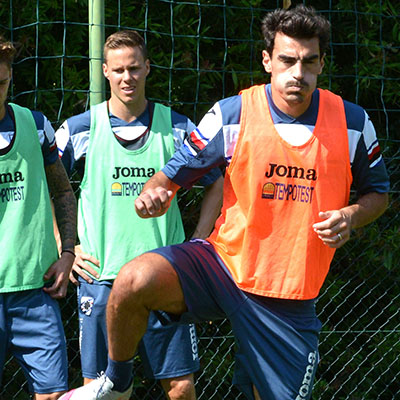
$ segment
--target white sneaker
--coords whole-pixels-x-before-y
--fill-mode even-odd
[[[133,384],[123,393],[112,390],[114,385],[112,381],[103,373],[100,377],[86,385],[69,391],[59,398],[59,400],[129,400],[132,391]]]

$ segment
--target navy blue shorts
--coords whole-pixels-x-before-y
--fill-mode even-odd
[[[151,312],[147,331],[139,345],[138,350],[147,378],[161,379],[178,377],[192,373],[199,369],[199,359],[197,349],[197,338],[194,324],[182,325],[177,324],[171,325],[162,325],[156,313]],[[107,364],[106,304],[112,287],[112,281],[94,281],[91,285],[81,278],[78,290],[78,297],[82,375],[86,378],[95,379],[99,373],[106,370]]]
[[[183,314],[180,319],[181,323],[207,321],[226,318],[230,320],[237,347],[235,358],[235,373],[234,382],[246,395],[249,399],[255,399],[251,388],[254,384],[263,400],[303,400],[310,399],[313,382],[319,358],[318,351],[318,340],[321,324],[316,316],[314,300],[303,301],[268,298],[247,293],[238,288],[229,272],[214,250],[213,246],[208,242],[196,239],[182,244],[157,249],[151,251],[165,257],[172,265],[178,274],[183,290],[188,312]]]
[[[27,378],[30,393],[45,394],[68,390],[68,366],[65,336],[61,319],[58,303],[41,289],[35,289],[12,293],[0,293],[0,381],[7,353],[11,353],[18,362]]]

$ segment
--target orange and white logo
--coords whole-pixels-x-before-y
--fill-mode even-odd
[[[262,198],[271,199],[273,199],[275,195],[275,186],[273,183],[269,182],[269,183],[264,184],[262,192]]]

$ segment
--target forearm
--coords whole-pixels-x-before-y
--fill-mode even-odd
[[[143,192],[150,189],[162,188],[166,190],[172,191],[174,196],[180,187],[167,177],[164,172],[160,171],[159,171],[148,180],[145,184],[142,191]]]
[[[68,279],[75,257],[74,253],[74,249],[76,234],[76,204],[74,195],[72,189],[68,191],[59,193],[52,198],[53,212],[54,232],[58,234],[56,238],[60,258],[49,268],[44,276],[45,280],[54,280],[52,285],[43,289],[51,296],[56,299],[65,297],[67,291]]]
[[[66,249],[73,250],[75,245],[76,239],[76,216],[77,212],[76,205],[76,200],[72,190],[59,193],[53,197],[56,221],[60,235],[61,245],[61,251]]]
[[[53,164],[49,165],[45,167],[47,182],[54,206],[54,212],[56,221],[60,235],[61,243],[61,250],[67,249],[72,250],[74,249],[76,238],[77,212],[76,199],[70,184],[64,168],[59,160]]]
[[[388,194],[386,193],[381,194],[381,193],[372,192],[362,196],[358,199],[356,203],[343,208],[342,212],[346,213],[350,219],[351,223],[351,229],[355,229],[366,225],[372,222],[384,213],[388,205]]]
[[[199,220],[196,227],[195,231],[192,236],[194,238],[198,238],[205,239],[209,235],[213,228],[216,220],[220,214],[222,204],[223,190],[223,178],[222,176],[213,183],[205,188],[205,194],[201,206]]]

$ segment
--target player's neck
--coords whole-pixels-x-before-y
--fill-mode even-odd
[[[112,96],[108,102],[109,111],[115,116],[127,122],[131,122],[138,118],[146,109],[148,102],[146,98],[139,102],[131,103],[125,103],[113,97]]]
[[[6,111],[5,104],[4,102],[1,106],[0,104],[0,121],[5,117]]]

